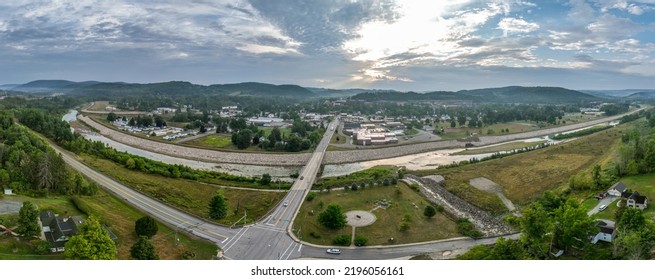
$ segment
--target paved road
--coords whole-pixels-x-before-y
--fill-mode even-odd
[[[300,228],[296,229],[292,228],[294,219],[313,183],[319,170],[325,151],[334,132],[334,129],[328,129],[317,146],[315,151],[305,166],[300,172],[298,178],[294,183],[282,203],[275,208],[271,214],[254,225],[241,229],[236,236],[225,244],[224,251],[225,255],[234,259],[290,259],[299,258],[303,247],[294,236],[288,233],[297,233]],[[336,119],[327,127],[332,128],[338,126],[338,120]]]

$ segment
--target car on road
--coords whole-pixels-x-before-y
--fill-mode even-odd
[[[287,207],[288,205],[288,201],[285,201],[283,204],[283,206]]]
[[[604,211],[607,207],[608,206],[604,204],[599,207],[599,211]]]
[[[304,176],[300,176],[300,178],[298,179],[303,180],[304,178]]]
[[[327,249],[327,253],[332,254],[339,254],[341,253],[340,249],[330,248],[331,249]]]

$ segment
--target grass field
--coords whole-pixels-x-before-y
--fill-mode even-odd
[[[475,149],[467,149],[460,152],[454,153],[454,155],[472,155],[486,153],[491,153],[505,151],[509,151],[515,149],[521,149],[527,147],[532,147],[537,146],[541,144],[546,143],[546,141],[539,141],[535,142],[514,142],[495,146],[483,148]]]
[[[369,184],[373,182],[377,182],[386,178],[397,177],[397,168],[392,166],[378,166],[371,168],[346,175],[342,176],[322,178],[317,181],[316,187],[321,187],[319,186],[335,188],[348,186],[348,187],[355,183],[359,186],[362,183]]]
[[[467,185],[468,180],[482,176],[487,178],[503,186],[505,195],[516,204],[525,205],[545,191],[567,185],[569,177],[583,170],[587,170],[596,163],[606,162],[611,156],[614,147],[618,142],[622,131],[626,130],[626,126],[620,126],[611,129],[587,136],[571,142],[549,147],[526,153],[518,154],[499,159],[437,171],[411,171],[419,175],[438,174],[445,176],[447,189],[456,194],[461,195],[461,187]],[[461,197],[468,201],[487,210],[494,211],[496,210],[483,207],[485,203],[478,198],[483,192],[469,189],[465,192],[471,193],[465,197]]]
[[[252,222],[262,217],[283,198],[285,192],[265,192],[253,190],[245,190],[219,187],[221,186],[182,179],[167,178],[157,175],[152,175],[128,169],[107,160],[82,156],[84,163],[105,174],[131,187],[177,208],[203,218],[207,218],[209,201],[219,191],[223,192],[227,200],[229,212],[227,217],[216,222],[231,225],[243,216],[243,211],[247,209],[248,221]]]
[[[231,135],[219,134],[209,134],[209,135],[191,140],[185,142],[185,144],[193,146],[199,146],[206,147],[217,148],[221,149],[226,148],[233,146],[231,139]]]
[[[77,197],[90,210],[90,214],[96,216],[118,236],[117,244],[118,259],[131,259],[129,249],[136,241],[137,237],[134,231],[134,222],[143,215],[142,213],[102,190],[93,197]],[[195,259],[212,259],[216,254],[217,248],[214,244],[204,241],[190,238],[182,234],[178,234],[179,244],[174,243],[174,231],[164,225],[159,224],[159,231],[151,240],[156,249],[160,259],[181,259],[183,252],[189,251],[195,253]],[[37,255],[32,248],[29,241],[19,240],[3,235],[0,239],[0,259],[63,259],[63,254]],[[19,197],[22,200],[29,200],[35,203],[42,210],[51,210],[60,215],[78,215],[86,218],[87,214],[80,212],[72,202],[70,197],[60,196],[44,198]]]
[[[95,101],[93,105],[88,108],[87,109],[87,110],[92,111],[105,111],[105,109],[108,105],[109,107],[109,101]]]
[[[377,218],[376,222],[368,226],[357,228],[356,235],[361,235],[368,239],[367,245],[378,245],[401,244],[450,238],[458,236],[456,223],[449,219],[444,214],[440,213],[430,219],[423,216],[424,207],[430,203],[418,193],[412,190],[405,183],[400,183],[396,186],[382,186],[368,187],[355,191],[336,191],[316,193],[315,199],[310,202],[303,203],[294,224],[295,232],[300,231],[302,240],[316,244],[331,245],[335,237],[341,235],[351,235],[351,226],[338,230],[330,230],[323,227],[317,221],[318,214],[331,203],[340,205],[345,212],[353,210],[371,210],[375,208],[374,201],[385,199],[391,202],[391,206],[385,210],[381,208],[372,212]],[[400,225],[405,218],[409,218],[409,228],[404,231],[400,231]]]
[[[346,142],[347,137],[343,135],[338,135],[340,134],[335,132],[332,137],[330,143],[331,144],[345,144]]]

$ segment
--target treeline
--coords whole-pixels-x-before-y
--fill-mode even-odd
[[[551,139],[556,140],[561,140],[579,137],[588,135],[605,130],[611,128],[611,126],[597,126],[593,127],[577,131],[569,133],[563,133],[552,136]]]
[[[587,215],[587,210],[572,199],[568,198],[566,193],[561,196],[548,191],[522,211],[522,216],[509,218],[509,222],[521,228],[521,238],[516,240],[499,239],[493,246],[477,245],[458,259],[501,260],[554,259],[559,249],[570,257],[582,259],[651,259],[651,252],[655,244],[655,224],[639,209],[621,207],[615,214],[617,236],[613,241],[611,250],[602,248],[598,245],[589,242],[599,231],[591,217]]]
[[[651,111],[635,113],[624,117],[629,121],[633,121],[639,118],[643,117],[647,120],[636,123],[632,129],[625,131],[621,137],[621,142],[612,157],[613,161],[608,164],[602,165],[598,164],[594,165],[590,171],[584,171],[569,178],[569,188],[576,190],[604,190],[621,177],[655,172],[655,133],[652,129],[655,125],[655,117]],[[625,123],[623,118],[620,123]]]
[[[78,173],[74,172],[67,168],[62,158],[41,139],[25,128],[16,123],[10,111],[0,112],[0,185],[6,186],[16,192],[34,195],[46,195],[50,193],[64,194],[93,195],[99,190],[96,184],[88,181]],[[63,140],[67,138],[56,131],[67,129],[60,125],[55,125],[51,122],[46,122],[38,127],[51,129],[50,137]],[[27,114],[22,115],[29,121],[35,120],[35,114]]]
[[[22,123],[34,130],[45,135],[51,135],[51,139],[64,148],[77,154],[87,154],[96,156],[107,159],[124,166],[129,169],[137,170],[146,173],[159,175],[172,178],[182,178],[192,180],[198,180],[211,182],[216,180],[223,181],[234,182],[257,183],[261,179],[236,176],[220,172],[197,170],[191,168],[183,165],[172,164],[168,164],[123,152],[119,152],[99,141],[89,141],[79,134],[71,132],[69,125],[65,122],[59,119],[58,115],[46,114],[37,109],[24,109],[17,112],[18,120]],[[58,123],[58,125],[41,125],[33,120],[41,120],[45,123]],[[62,137],[55,137],[58,135]]]
[[[267,137],[265,131],[253,124],[248,125],[245,119],[241,118],[230,119],[228,127],[232,130],[231,142],[239,149],[245,149],[253,145],[257,146],[264,150],[269,150],[295,152],[306,150],[316,145],[320,142],[324,128],[320,127],[316,127],[305,121],[298,118],[295,119],[292,125],[290,134],[283,134],[281,130],[277,127],[273,128]],[[229,122],[218,122],[217,128],[217,132],[223,132],[227,130],[226,125],[221,125]]]

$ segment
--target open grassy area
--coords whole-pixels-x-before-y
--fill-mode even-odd
[[[191,140],[185,142],[186,145],[195,146],[206,147],[217,148],[221,149],[226,148],[233,146],[231,139],[231,135],[223,134],[209,134],[209,135]]]
[[[130,249],[137,239],[134,229],[135,221],[145,215],[118,199],[101,190],[94,196],[77,198],[84,206],[85,211],[89,211],[91,215],[98,217],[103,224],[107,225],[118,238],[117,244],[118,259],[130,259]],[[182,259],[182,254],[187,251],[195,253],[195,259],[211,259],[216,255],[217,247],[212,243],[187,237],[182,234],[178,235],[180,242],[175,245],[174,236],[174,231],[163,224],[159,224],[159,231],[151,240],[157,252],[161,259]],[[30,259],[34,260],[45,259],[64,259],[63,254],[57,254],[39,255],[34,252],[29,240],[17,240],[13,237],[0,236],[0,259]],[[72,201],[71,197],[59,196],[44,198],[36,198],[16,196],[20,200],[29,200],[38,205],[39,210],[50,210],[60,215],[77,215],[87,218],[87,214],[80,211]]]
[[[347,137],[343,135],[338,135],[340,134],[335,132],[332,137],[330,143],[331,144],[345,144],[346,142]]]
[[[355,182],[358,186],[362,183],[369,185],[374,182],[378,183],[378,181],[398,176],[397,173],[398,168],[391,166],[378,166],[342,176],[323,178],[319,179],[315,185],[314,188],[327,187],[336,188],[350,186]]]
[[[247,209],[248,221],[252,222],[262,217],[283,198],[285,192],[268,192],[227,188],[216,185],[181,179],[177,179],[148,174],[128,169],[107,160],[83,156],[82,160],[88,165],[99,171],[135,189],[145,193],[168,204],[203,218],[207,218],[209,201],[219,191],[223,192],[227,200],[229,212],[227,217],[216,222],[231,225],[243,216],[243,211]]]
[[[108,105],[109,107],[109,101],[95,101],[93,105],[88,107],[87,110],[94,111],[105,111],[105,109]]]
[[[526,147],[530,147],[537,146],[541,144],[546,143],[546,141],[538,141],[536,142],[514,142],[495,146],[476,149],[467,149],[460,152],[454,153],[454,155],[472,155],[486,153],[492,153],[504,151],[509,151],[515,149],[521,149]]]
[[[483,128],[475,128],[471,130],[483,135],[498,135],[525,132],[538,129],[537,125],[532,123],[524,122],[511,122],[507,123],[500,123],[482,127]],[[493,130],[494,134],[489,134],[489,129]],[[503,130],[509,130],[509,132],[500,132]]]
[[[379,208],[372,212],[377,218],[376,222],[368,226],[357,228],[356,233],[368,239],[367,245],[378,245],[401,244],[450,238],[458,236],[456,223],[440,213],[430,219],[426,218],[423,214],[425,206],[431,204],[417,192],[412,190],[405,183],[400,183],[396,186],[382,186],[368,187],[354,191],[336,191],[316,193],[316,197],[310,202],[304,202],[293,225],[296,231],[300,230],[302,240],[316,244],[331,245],[335,237],[341,235],[351,235],[352,227],[348,226],[340,230],[329,230],[320,225],[317,220],[318,214],[332,203],[340,205],[345,212],[353,210],[371,210],[376,207],[374,202],[384,199],[391,202],[391,206],[386,209]],[[409,218],[409,228],[404,231],[399,230],[404,218]]]
[[[625,177],[620,180],[622,182],[631,190],[639,192],[639,194],[646,196],[648,199],[648,207],[643,211],[651,216],[655,216],[655,204],[652,202],[655,201],[655,174],[644,174],[640,175]]]
[[[516,204],[522,205],[526,204],[547,190],[567,185],[569,177],[583,170],[587,170],[596,163],[601,163],[611,158],[612,151],[621,136],[621,131],[626,131],[626,126],[620,126],[587,136],[571,142],[549,147],[526,153],[518,154],[499,159],[487,161],[475,164],[440,170],[411,171],[419,175],[440,174],[446,178],[446,188],[458,195],[459,189],[471,179],[482,176],[487,178],[503,186],[505,195]],[[494,210],[483,207],[484,203],[478,199],[476,194],[463,198],[476,205],[488,210]]]

